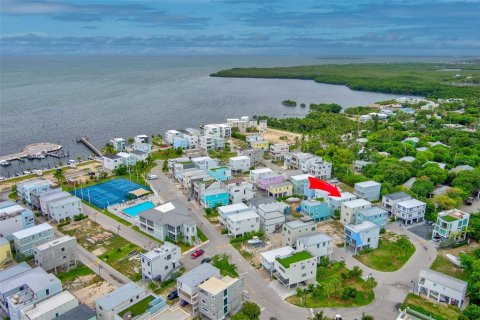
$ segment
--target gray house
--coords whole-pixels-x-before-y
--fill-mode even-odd
[[[361,182],[355,183],[354,187],[355,189],[354,194],[369,201],[375,201],[380,199],[381,184],[377,182],[373,181],[364,181],[366,182]]]
[[[18,231],[12,234],[15,248],[17,254],[24,257],[28,256],[33,255],[34,249],[34,245],[42,244],[50,241],[54,239],[55,237],[53,228],[48,223],[44,223],[22,230]]]
[[[78,248],[76,238],[69,236],[65,236],[46,243],[34,246],[34,253],[35,263],[47,271],[54,269],[56,273],[58,267],[63,267],[69,269],[72,265],[76,267]]]
[[[389,211],[393,211],[395,208],[397,203],[400,202],[412,199],[412,197],[406,193],[404,192],[396,192],[391,194],[385,195],[382,198],[382,204],[385,209]]]
[[[200,312],[203,316],[205,318],[213,320],[220,320],[224,319],[230,315],[237,313],[243,304],[243,293],[244,287],[243,278],[233,278],[226,276],[222,278],[212,277],[199,286],[200,308]]]
[[[140,258],[142,270],[142,278],[146,280],[153,280],[164,281],[172,277],[174,273],[181,265],[179,261],[181,256],[181,248],[174,244],[166,242],[163,245],[148,252],[141,254]]]
[[[132,282],[130,282],[125,285],[109,293],[96,301],[96,311],[98,320],[112,320],[116,319],[115,314],[129,306],[134,304],[143,299],[147,295],[147,291],[142,287]]]

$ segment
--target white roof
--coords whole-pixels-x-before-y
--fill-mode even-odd
[[[256,174],[260,173],[264,173],[273,172],[273,170],[269,168],[261,168],[259,169],[251,170],[250,173]]]
[[[355,187],[361,187],[363,188],[377,186],[381,185],[381,184],[375,181],[371,180],[369,181],[355,183]]]
[[[292,247],[288,246],[284,246],[286,247],[283,247],[264,252],[260,253],[261,255],[267,262],[272,263],[277,259],[275,258],[282,258],[290,255],[295,251]]]
[[[291,180],[299,180],[297,181],[304,180],[308,180],[309,177],[313,177],[312,175],[308,174],[303,174],[299,175],[295,175],[290,177]]]
[[[115,154],[120,157],[125,158],[131,157],[131,154],[130,153],[122,152],[118,152],[120,153]]]
[[[370,229],[374,229],[376,228],[380,229],[380,227],[376,224],[370,221],[366,220],[359,224],[351,224],[347,226],[350,229],[358,233],[359,232],[365,231]]]
[[[259,216],[255,211],[251,210],[247,211],[245,211],[240,213],[236,213],[234,214],[228,215],[227,219],[231,220],[233,222],[241,221],[246,220],[252,219],[259,218]]]
[[[71,239],[75,239],[73,237],[69,236],[64,236],[59,238],[58,238],[46,243],[36,246],[36,248],[40,251],[42,251],[52,246],[60,245],[61,244],[71,240]]]
[[[422,269],[419,274],[419,277],[428,279],[442,286],[448,287],[455,290],[459,291],[465,294],[467,287],[467,282],[460,280],[439,272],[429,269]]]
[[[423,202],[416,199],[412,199],[403,201],[397,203],[398,206],[401,206],[405,208],[412,208],[424,205],[426,205],[427,204]]]
[[[26,312],[25,311],[26,316],[30,319],[35,319],[39,318],[49,312],[56,309],[69,302],[75,300],[78,302],[77,298],[73,294],[68,291],[63,291],[55,295],[48,299],[36,304],[34,308]]]
[[[353,198],[357,198],[357,196],[351,193],[347,192],[340,192],[341,196],[339,197],[333,196],[329,196],[332,200],[336,200],[337,201],[347,199]]]
[[[368,201],[363,199],[354,199],[356,200],[346,201],[348,202],[343,202],[342,205],[343,206],[350,208],[355,208],[367,205],[371,205],[371,202]]]
[[[3,208],[0,209],[0,214],[5,213],[8,215],[8,214],[16,212],[23,211],[21,212],[28,210],[23,207],[17,204]]]
[[[250,208],[245,204],[241,202],[240,203],[236,203],[231,205],[222,206],[217,209],[221,211],[223,212],[243,211]]]
[[[333,238],[324,233],[316,233],[318,234],[314,234],[298,238],[297,241],[304,244],[304,245],[308,247],[308,246],[315,245],[319,243],[328,242],[333,240]]]
[[[31,235],[46,231],[51,230],[54,228],[47,223],[43,223],[43,224],[38,225],[25,229],[18,231],[13,233],[12,236],[17,239],[20,239],[31,236]]]
[[[248,160],[251,158],[247,156],[234,156],[236,157],[231,157],[230,160],[235,161]]]
[[[163,213],[170,211],[176,208],[175,207],[171,202],[169,202],[162,205],[155,207],[154,209]]]

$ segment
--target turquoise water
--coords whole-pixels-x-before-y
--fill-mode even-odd
[[[134,217],[138,216],[139,213],[146,210],[151,209],[155,207],[155,205],[154,203],[150,201],[148,201],[123,209],[122,211],[126,214],[132,217]]]

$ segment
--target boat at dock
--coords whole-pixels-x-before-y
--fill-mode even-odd
[[[10,165],[10,162],[6,160],[0,160],[0,165],[2,166],[6,166]]]

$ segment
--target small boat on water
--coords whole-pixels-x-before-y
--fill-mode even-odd
[[[6,166],[10,165],[10,162],[6,160],[0,160],[0,165],[2,166]]]

